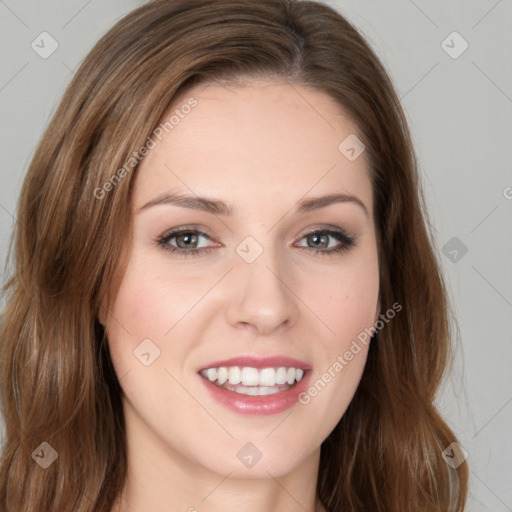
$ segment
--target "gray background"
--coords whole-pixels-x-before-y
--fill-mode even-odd
[[[383,1],[332,0],[328,3],[341,11],[366,36],[389,71],[402,100],[414,138],[437,244],[461,330],[454,369],[445,383],[438,404],[468,453],[471,473],[469,511],[512,512],[511,428],[512,420],[512,335],[509,325],[512,318],[512,174],[510,156],[512,128],[512,0],[452,1],[403,0]],[[144,3],[140,0],[69,0],[65,2],[26,0],[0,0],[0,130],[0,260],[3,268],[9,236],[16,218],[16,202],[27,167],[43,130],[77,66],[99,37],[127,12]],[[44,60],[30,46],[43,31],[48,31],[60,46],[53,54]],[[465,52],[457,56],[464,46],[464,39],[469,45]],[[455,31],[463,38],[448,36]]]

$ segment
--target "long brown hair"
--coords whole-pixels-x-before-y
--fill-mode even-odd
[[[366,147],[372,184],[380,266],[380,300],[382,312],[398,301],[404,309],[374,338],[362,379],[349,408],[322,446],[317,492],[329,512],[463,511],[469,474],[465,463],[453,470],[444,460],[441,452],[456,439],[432,403],[451,355],[450,306],[436,254],[407,123],[390,80],[374,53],[355,29],[335,10],[319,2],[288,0],[154,0],[121,19],[91,50],[70,84],[33,157],[19,199],[12,272],[4,288],[6,303],[1,334],[0,386],[5,428],[4,446],[0,464],[0,508],[4,511],[110,511],[124,484],[127,466],[121,387],[111,365],[104,329],[97,319],[102,299],[112,303],[124,271],[131,234],[130,200],[137,163],[125,164],[143,147],[173,100],[200,82],[241,79],[252,76],[272,77],[313,88],[332,96],[357,124]],[[45,441],[58,453],[58,459],[45,470],[36,463],[32,453]]]

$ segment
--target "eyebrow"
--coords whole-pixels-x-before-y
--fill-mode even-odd
[[[218,215],[230,216],[233,211],[231,207],[223,201],[211,198],[168,193],[163,193],[146,203],[138,209],[136,214],[151,207],[159,205],[169,205],[199,210]],[[335,193],[312,198],[304,198],[297,202],[295,209],[295,213],[304,213],[324,208],[336,203],[350,203],[358,205],[362,208],[368,217],[369,213],[365,204],[358,198],[352,195]]]

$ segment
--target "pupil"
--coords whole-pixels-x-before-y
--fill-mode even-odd
[[[327,236],[325,235],[313,234],[312,236],[311,234],[311,239],[316,246],[320,245],[324,248],[327,247]]]
[[[177,245],[180,246],[180,241],[184,242],[184,249],[191,246],[189,245],[193,245],[197,243],[197,235],[190,233],[186,233],[188,234],[182,234],[177,237]]]

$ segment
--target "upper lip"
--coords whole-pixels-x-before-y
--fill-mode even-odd
[[[229,367],[237,366],[244,367],[251,367],[260,369],[274,367],[283,367],[292,368],[307,370],[311,369],[311,365],[303,361],[285,356],[280,355],[276,356],[258,357],[245,355],[227,359],[215,361],[200,368],[199,371],[210,368]]]

